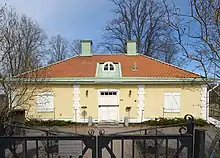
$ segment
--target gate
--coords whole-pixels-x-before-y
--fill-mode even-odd
[[[15,130],[16,128],[33,130],[33,128],[23,127],[25,126],[8,125],[4,126],[4,131],[0,131],[5,134],[0,139],[0,157],[5,157],[7,149],[12,153],[14,157],[22,157],[26,158],[33,157],[39,158],[43,157],[52,158],[60,157],[57,153],[61,153],[61,148],[63,144],[64,146],[63,150],[67,151],[68,146],[73,146],[73,144],[67,145],[69,143],[82,142],[76,146],[81,145],[81,152],[74,155],[73,150],[78,150],[74,146],[69,152],[67,157],[90,158],[137,158],[149,158],[170,157],[199,158],[203,158],[202,149],[204,145],[203,132],[196,131],[195,142],[194,140],[194,126],[193,117],[187,114],[184,118],[187,123],[165,126],[160,126],[156,127],[117,133],[110,133],[106,134],[104,129],[99,130],[99,135],[96,136],[94,130],[89,130],[87,135],[83,134],[70,133],[56,130],[34,129],[40,131],[45,134],[34,136],[27,136],[27,134],[22,135],[16,135]],[[178,129],[178,132],[166,130],[170,128],[170,127]],[[18,146],[22,146],[20,154],[18,151]],[[44,150],[44,154],[42,157],[42,148]],[[29,147],[32,141],[32,148]]]
[[[104,158],[108,155],[112,158],[120,157],[123,158],[125,157],[134,158],[138,157],[143,158],[155,157],[153,158],[162,157],[175,157],[193,158],[193,135],[194,127],[193,118],[190,114],[185,116],[186,123],[174,125],[166,126],[162,126],[154,128],[150,128],[137,130],[125,132],[109,134],[104,134],[104,131],[100,131],[100,135],[98,137],[98,158]],[[166,134],[159,129],[171,128],[169,127],[179,127],[178,134]]]

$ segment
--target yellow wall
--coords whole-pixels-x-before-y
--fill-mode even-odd
[[[68,119],[73,118],[74,109],[73,104],[73,89],[72,85],[49,85],[51,86],[47,86],[46,90],[41,90],[44,91],[52,91],[54,96],[54,112],[36,112],[36,101],[32,103],[35,105],[33,107],[32,105],[28,111],[27,115],[32,118],[36,118],[51,119],[55,118],[58,119]]]
[[[193,86],[167,85],[145,85],[145,107],[144,118],[167,117],[183,117],[186,113],[190,113],[195,117],[202,117],[201,111],[201,86]],[[98,120],[98,89],[115,89],[119,90],[119,112],[120,120],[123,120],[124,117],[128,115],[125,109],[127,106],[131,106],[130,118],[135,119],[139,116],[137,115],[138,111],[138,89],[137,85],[106,85],[80,85],[80,106],[86,106],[87,115],[86,118],[91,115],[94,119]],[[53,119],[54,117],[57,119],[75,119],[75,115],[73,101],[73,85],[50,85],[49,88],[54,94],[54,103],[55,111],[48,113],[36,113],[36,105],[31,107],[28,113],[28,117],[43,118],[48,118]],[[164,99],[164,92],[179,92],[181,95],[180,113],[163,113]],[[130,89],[132,92],[131,97],[128,96]],[[86,90],[88,90],[88,95],[86,98]]]
[[[155,85],[146,85],[145,90],[145,118],[166,117],[184,117],[185,114],[189,113],[193,115],[195,117],[202,117],[201,110],[202,112],[201,105],[201,86],[193,86],[169,85],[159,85],[161,86]],[[180,93],[180,112],[178,113],[169,113],[163,112],[164,102],[164,93],[166,93],[167,92],[175,92]]]

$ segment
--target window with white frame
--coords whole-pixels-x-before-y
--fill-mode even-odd
[[[37,97],[37,111],[40,112],[53,112],[54,108],[54,97],[52,93],[50,92],[46,92],[39,94]]]
[[[105,62],[103,65],[103,71],[115,71],[115,65],[111,62]]]
[[[172,92],[174,93],[164,93],[164,112],[180,112],[180,93],[176,93]]]

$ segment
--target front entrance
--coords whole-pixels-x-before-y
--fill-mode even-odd
[[[110,122],[115,121],[119,120],[118,119],[118,106],[99,106],[100,121]]]
[[[99,121],[110,122],[114,121],[118,121],[119,117],[119,113],[118,96],[118,91],[116,90],[101,90],[100,89],[98,97],[99,96],[98,100],[99,102],[98,108],[99,106]]]

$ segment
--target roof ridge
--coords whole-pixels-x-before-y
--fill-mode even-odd
[[[154,60],[161,63],[169,66],[174,67],[178,69],[195,75],[202,76],[198,74],[188,70],[184,69],[173,64],[168,63],[158,59],[148,56],[147,56],[143,54],[138,54],[141,56],[145,57],[146,58],[150,58],[148,59]]]
[[[65,62],[68,60],[78,57],[80,56],[73,56],[71,57],[70,57],[66,59],[60,60],[56,62],[49,64],[48,65],[33,69],[34,70],[30,70],[22,73],[15,76],[13,77],[18,77],[29,73],[44,69],[49,67],[60,63]]]

